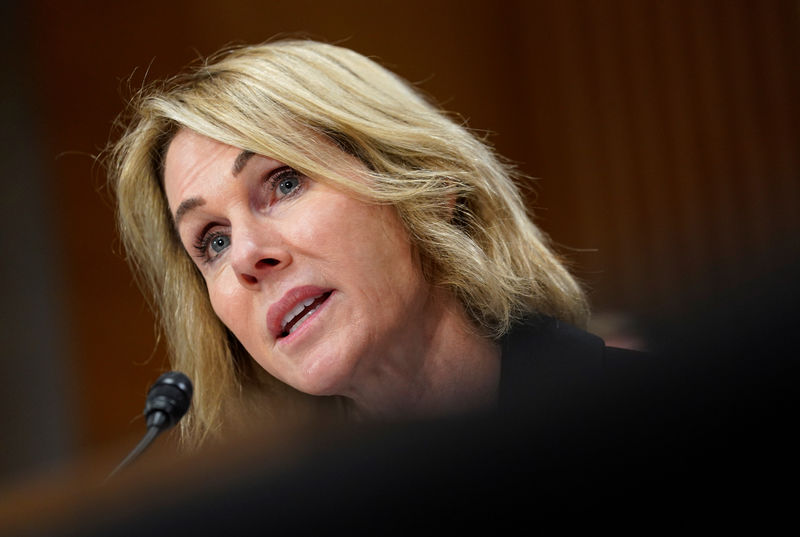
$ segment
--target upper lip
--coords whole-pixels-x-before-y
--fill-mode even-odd
[[[303,301],[308,299],[317,297],[331,291],[332,289],[309,285],[307,286],[295,287],[286,292],[280,299],[269,307],[267,314],[267,326],[274,339],[281,336],[283,332],[283,319],[293,308]]]

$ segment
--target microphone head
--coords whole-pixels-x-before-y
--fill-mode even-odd
[[[148,428],[155,427],[162,431],[166,430],[177,424],[189,408],[193,392],[193,387],[189,378],[183,373],[176,371],[171,371],[161,375],[151,387],[148,392],[144,413]]]

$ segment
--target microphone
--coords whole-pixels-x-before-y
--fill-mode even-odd
[[[146,418],[147,432],[140,442],[108,476],[106,482],[134,460],[146,449],[159,434],[176,425],[189,409],[193,392],[193,387],[189,378],[183,373],[176,371],[171,371],[161,375],[149,389],[143,414]]]
[[[178,423],[188,410],[193,393],[192,383],[186,375],[177,371],[171,371],[161,375],[151,387],[148,392],[144,413],[148,429],[155,427],[161,432],[165,431]]]

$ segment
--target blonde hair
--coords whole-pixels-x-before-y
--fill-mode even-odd
[[[283,41],[226,50],[186,74],[146,87],[131,101],[127,115],[121,116],[127,129],[110,151],[110,180],[117,195],[119,227],[128,256],[157,312],[174,367],[187,373],[195,383],[195,402],[181,429],[191,445],[217,434],[229,416],[267,411],[275,419],[303,397],[260,370],[212,311],[204,281],[177,238],[162,186],[164,153],[176,131],[185,128],[232,146],[266,155],[362,198],[395,206],[419,254],[426,279],[456,296],[475,325],[487,337],[500,338],[514,321],[532,313],[551,316],[581,326],[589,313],[583,292],[547,244],[546,238],[532,222],[513,178],[513,169],[499,160],[485,143],[424,99],[414,88],[375,62],[349,49],[311,41]],[[351,174],[330,162],[343,152],[367,170],[371,181],[353,182]]]

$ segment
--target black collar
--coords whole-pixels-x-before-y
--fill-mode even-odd
[[[569,403],[568,396],[574,401],[583,399],[588,390],[595,390],[602,375],[605,344],[602,339],[562,321],[549,317],[539,316],[529,318],[515,325],[502,340],[502,363],[499,402],[501,411],[521,405],[562,405]]]

